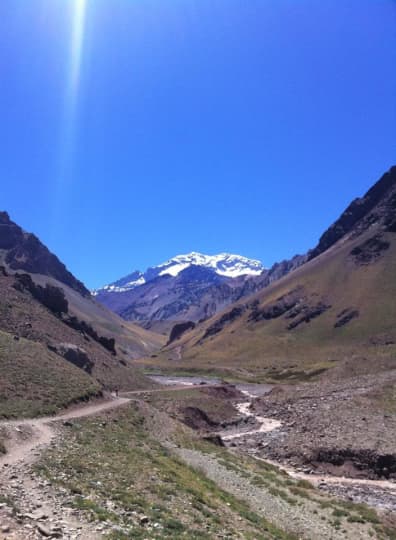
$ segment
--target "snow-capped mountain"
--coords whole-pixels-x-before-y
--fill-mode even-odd
[[[122,293],[130,290],[145,284],[159,276],[169,275],[174,277],[178,276],[181,272],[192,266],[196,266],[214,270],[216,274],[222,276],[230,278],[237,278],[243,276],[259,276],[264,270],[264,266],[260,261],[247,258],[239,255],[224,253],[211,256],[195,252],[183,255],[179,255],[157,266],[150,268],[144,272],[136,271],[117,281],[93,291],[93,295],[96,296],[101,292],[105,292]]]
[[[265,271],[261,262],[237,255],[224,253],[211,256],[194,252],[184,255],[179,255],[157,266],[149,268],[144,272],[136,271],[121,279],[93,292],[97,300],[120,315],[127,320],[138,322],[148,328],[157,328],[162,331],[178,321],[198,322],[211,316],[231,303],[246,295],[255,291]]]
[[[260,261],[233,254],[223,253],[212,256],[194,252],[189,254],[177,256],[162,264],[157,267],[161,270],[159,275],[169,274],[175,276],[185,269],[192,265],[205,267],[214,269],[218,275],[234,278],[245,275],[260,275],[265,268]]]

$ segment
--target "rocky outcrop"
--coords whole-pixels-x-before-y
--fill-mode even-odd
[[[292,330],[304,323],[308,324],[314,319],[318,317],[324,313],[332,306],[321,301],[316,304],[312,306],[306,305],[299,306],[299,308],[294,311],[292,318],[296,319],[287,326],[288,330]]]
[[[337,320],[335,324],[334,323],[334,328],[340,328],[344,326],[353,320],[359,317],[359,311],[351,308],[344,310],[337,315]]]
[[[298,305],[301,300],[302,288],[298,288],[278,298],[275,302],[264,307],[255,306],[250,315],[248,320],[251,321],[257,322],[261,320],[269,320],[278,318],[285,314]]]
[[[187,322],[177,324],[172,328],[169,339],[167,345],[168,345],[180,338],[184,333],[195,328],[196,324],[195,323],[191,321],[187,321]]]
[[[200,341],[204,341],[206,339],[215,335],[223,330],[226,325],[230,324],[240,317],[244,312],[247,308],[244,306],[236,306],[231,310],[223,315],[213,324],[208,327]]]
[[[38,301],[56,315],[67,314],[68,312],[68,303],[65,297],[63,290],[57,287],[47,284],[43,287],[34,283],[30,275],[28,274],[16,274],[15,277],[14,289],[21,291],[27,291]]]
[[[214,434],[209,434],[207,435],[202,437],[202,441],[203,440],[212,444],[216,446],[223,447],[225,447],[225,445],[220,435]]]
[[[357,264],[366,265],[376,261],[382,256],[385,251],[389,249],[391,244],[387,241],[383,239],[381,235],[376,235],[354,248],[351,252],[352,257]]]
[[[5,212],[0,212],[0,249],[5,250],[4,261],[8,268],[15,271],[22,270],[34,274],[39,274],[51,277],[72,288],[84,296],[90,296],[90,292],[86,289],[84,285],[72,275],[61,261],[44,246],[36,236],[32,234],[24,232],[19,226],[10,220],[9,215]]]
[[[184,423],[193,429],[205,429],[217,427],[218,423],[212,420],[202,409],[195,407],[187,407],[181,410],[182,415],[182,419]]]
[[[66,343],[63,343],[57,346],[49,346],[50,350],[61,356],[74,365],[79,368],[85,371],[86,373],[91,374],[94,367],[94,363],[89,357],[85,350],[75,345]]]
[[[81,333],[85,336],[89,336],[95,341],[99,343],[103,347],[114,355],[118,354],[117,353],[115,347],[115,339],[99,335],[93,327],[85,321],[81,320],[74,316],[64,317],[63,322],[75,330],[79,331]]]
[[[371,475],[375,478],[396,478],[396,455],[390,454],[383,455],[371,450],[361,449],[363,450],[357,450],[333,448],[319,448],[311,457],[311,462],[319,464],[330,464],[339,467],[347,465],[361,472]]]

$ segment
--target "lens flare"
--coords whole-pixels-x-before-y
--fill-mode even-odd
[[[84,44],[86,15],[87,11],[88,0],[73,0],[72,4],[71,21],[71,40],[66,78],[66,85],[64,107],[64,119],[62,123],[61,162],[61,171],[59,183],[63,184],[70,180],[71,171],[77,136],[78,112],[78,103],[81,92],[81,78]]]
[[[74,0],[74,7],[72,31],[71,52],[70,70],[68,92],[68,99],[70,100],[71,108],[75,107],[77,101],[80,83],[81,67],[83,54],[84,36],[85,25],[87,6],[87,0]]]
[[[54,185],[53,222],[58,227],[59,216],[67,203],[67,199],[70,195],[70,188],[74,174],[75,156],[78,140],[78,119],[79,101],[81,94],[81,78],[83,59],[85,31],[88,0],[72,0],[70,4],[70,44],[66,61],[65,87],[60,136],[59,161],[58,173]]]

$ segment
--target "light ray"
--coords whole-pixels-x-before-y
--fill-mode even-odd
[[[70,23],[70,45],[66,62],[66,68],[65,87],[60,136],[59,159],[59,167],[57,176],[54,186],[53,221],[57,223],[63,207],[67,206],[67,199],[71,195],[69,187],[72,181],[74,160],[78,135],[78,119],[79,99],[81,95],[81,76],[83,60],[86,19],[88,0],[71,0]]]
[[[64,117],[62,130],[61,153],[61,171],[60,184],[66,183],[71,170],[77,135],[78,113],[79,99],[81,92],[81,76],[84,46],[85,25],[88,0],[72,0],[71,39],[66,85],[64,108]]]
[[[71,55],[68,94],[69,104],[71,108],[75,108],[78,96],[80,83],[81,68],[83,53],[85,23],[87,7],[87,0],[74,0],[74,8],[72,28]]]

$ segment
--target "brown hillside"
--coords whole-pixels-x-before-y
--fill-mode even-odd
[[[396,227],[396,168],[392,168],[362,199],[356,200],[330,230],[344,232],[324,252],[319,254],[301,267],[271,286],[220,314],[187,334],[161,354],[160,359],[152,359],[145,362],[186,369],[197,368],[232,373],[240,377],[281,381],[310,379],[331,368],[334,375],[376,372],[396,366]],[[357,216],[348,215],[357,208]],[[377,194],[374,202],[371,198],[373,193]],[[346,225],[345,215],[350,216]]]
[[[35,237],[25,232],[10,220],[7,214],[0,213],[0,324],[0,416],[25,416],[48,413],[76,401],[100,394],[105,390],[146,388],[153,385],[134,366],[130,360],[144,354],[151,353],[164,343],[165,338],[128,323],[95,302],[85,288],[47,248]]]

